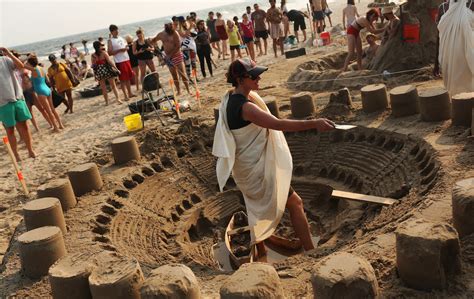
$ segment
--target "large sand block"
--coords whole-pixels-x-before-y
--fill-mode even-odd
[[[472,122],[472,111],[474,108],[474,92],[469,93],[461,93],[453,96],[451,100],[452,100],[452,124],[455,125],[463,126],[467,127],[471,126]]]
[[[460,247],[458,235],[455,229],[451,225],[430,222],[423,219],[411,219],[400,224],[396,231],[396,261],[398,273],[402,281],[410,287],[421,290],[442,289],[446,287],[448,276],[459,273],[461,269],[460,251]]]
[[[424,121],[430,122],[446,120],[451,118],[451,105],[449,93],[445,89],[437,88],[423,91],[419,93],[419,101],[421,120]]]
[[[38,187],[37,194],[38,198],[51,197],[58,198],[61,203],[62,210],[65,211],[75,206],[77,202],[71,183],[68,179],[56,179]]]
[[[63,257],[50,267],[49,272],[49,277],[52,293],[54,299],[83,299],[92,298],[91,291],[90,293],[88,278],[95,267],[92,262],[89,261],[90,254],[76,253],[74,254],[70,254]]]
[[[280,118],[279,111],[279,107],[278,100],[274,99],[264,99],[265,103],[271,114],[278,118]]]
[[[263,263],[248,263],[243,265],[232,275],[224,282],[220,289],[220,294],[221,298],[235,299],[242,298],[284,298],[280,279],[277,272],[271,265]]]
[[[98,267],[93,271],[89,277],[89,282],[91,294],[94,299],[140,299],[140,287],[144,279],[142,271],[137,261],[127,257],[111,254],[97,256],[97,263]]]
[[[181,264],[171,264],[162,266],[151,271],[150,276],[145,281],[140,289],[141,299],[163,298],[182,298],[197,299],[201,297],[200,290],[200,286],[192,270],[186,266]]]
[[[393,117],[400,117],[407,116],[419,113],[419,105],[418,92],[415,86],[411,85],[404,85],[393,88],[390,92],[390,97],[392,112]]]
[[[37,278],[42,276],[48,274],[48,270],[55,262],[66,254],[66,248],[60,228],[53,226],[45,226],[27,232],[19,236],[18,239],[20,246],[20,259],[23,272],[30,278]]]
[[[126,163],[130,161],[139,160],[141,159],[139,148],[135,138],[132,136],[126,136],[124,137],[120,137],[113,140],[111,144],[112,151],[114,159],[116,165],[120,165]]]
[[[369,113],[377,111],[384,110],[388,107],[388,99],[387,90],[385,84],[371,84],[373,85],[368,85],[362,88],[361,90],[362,106],[364,111]]]
[[[337,252],[323,259],[313,268],[311,280],[313,288],[314,298],[322,299],[329,298],[376,298],[378,295],[378,283],[373,269],[369,262],[362,258],[346,252]]]
[[[75,167],[71,169],[68,173],[69,178],[74,191],[74,194],[78,197],[95,190],[99,190],[102,188],[103,184],[97,165],[94,163],[87,163]]]
[[[294,95],[290,97],[290,99],[291,111],[294,118],[304,118],[312,115],[315,111],[315,107],[311,93],[307,92],[301,92],[299,93]]]
[[[452,197],[453,225],[457,231],[460,237],[463,237],[470,234],[474,233],[474,178],[470,178],[460,181],[456,182],[453,188]]]
[[[40,227],[47,226],[56,226],[60,228],[64,236],[67,232],[66,225],[63,213],[59,199],[50,197],[43,198],[31,201],[25,204],[23,208],[24,219],[27,230],[32,230]]]

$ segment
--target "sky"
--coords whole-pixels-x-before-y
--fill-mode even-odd
[[[10,47],[64,36],[106,28],[112,22],[118,25],[125,24],[167,16],[179,13],[219,6],[233,3],[244,2],[243,0],[146,0],[130,1],[116,0],[99,0],[95,1],[87,0],[0,0],[0,46]]]

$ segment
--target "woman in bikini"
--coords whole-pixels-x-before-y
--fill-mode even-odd
[[[105,81],[107,80],[112,89],[116,99],[118,103],[122,103],[118,95],[118,90],[115,83],[115,79],[120,73],[116,66],[114,61],[113,61],[105,50],[105,45],[98,41],[93,42],[93,46],[95,53],[91,55],[91,63],[93,66],[96,81],[98,81],[101,87],[103,96],[105,100],[106,105],[108,105],[108,93]]]
[[[155,66],[153,60],[154,56],[153,54],[154,48],[150,39],[146,38],[143,30],[144,29],[140,28],[136,31],[137,39],[133,44],[133,54],[137,57],[140,71],[140,82],[142,82],[145,76],[147,66],[151,72],[156,72]]]
[[[347,71],[348,66],[353,57],[355,51],[357,54],[357,62],[359,70],[363,69],[362,68],[362,44],[360,36],[360,31],[365,28],[371,33],[376,34],[382,33],[386,28],[375,29],[373,23],[377,21],[379,17],[379,12],[375,9],[370,9],[366,14],[366,16],[362,16],[356,19],[347,29],[348,54],[344,64],[343,71]]]

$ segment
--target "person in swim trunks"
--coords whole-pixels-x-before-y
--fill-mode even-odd
[[[180,95],[181,91],[179,81],[181,79],[188,93],[190,94],[189,83],[186,73],[185,68],[183,56],[181,49],[181,42],[180,37],[178,33],[173,26],[172,21],[164,25],[164,31],[159,32],[152,40],[152,44],[158,41],[161,41],[163,45],[164,51],[166,55],[165,59],[169,69],[172,76],[177,90],[177,94]]]

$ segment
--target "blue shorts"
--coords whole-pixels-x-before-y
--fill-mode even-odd
[[[14,127],[18,122],[22,122],[31,119],[31,115],[26,103],[24,99],[19,99],[18,101],[12,102],[0,107],[0,120],[6,128]]]
[[[324,12],[322,11],[314,11],[313,14],[313,20],[315,21],[320,20],[324,20],[325,16]]]

